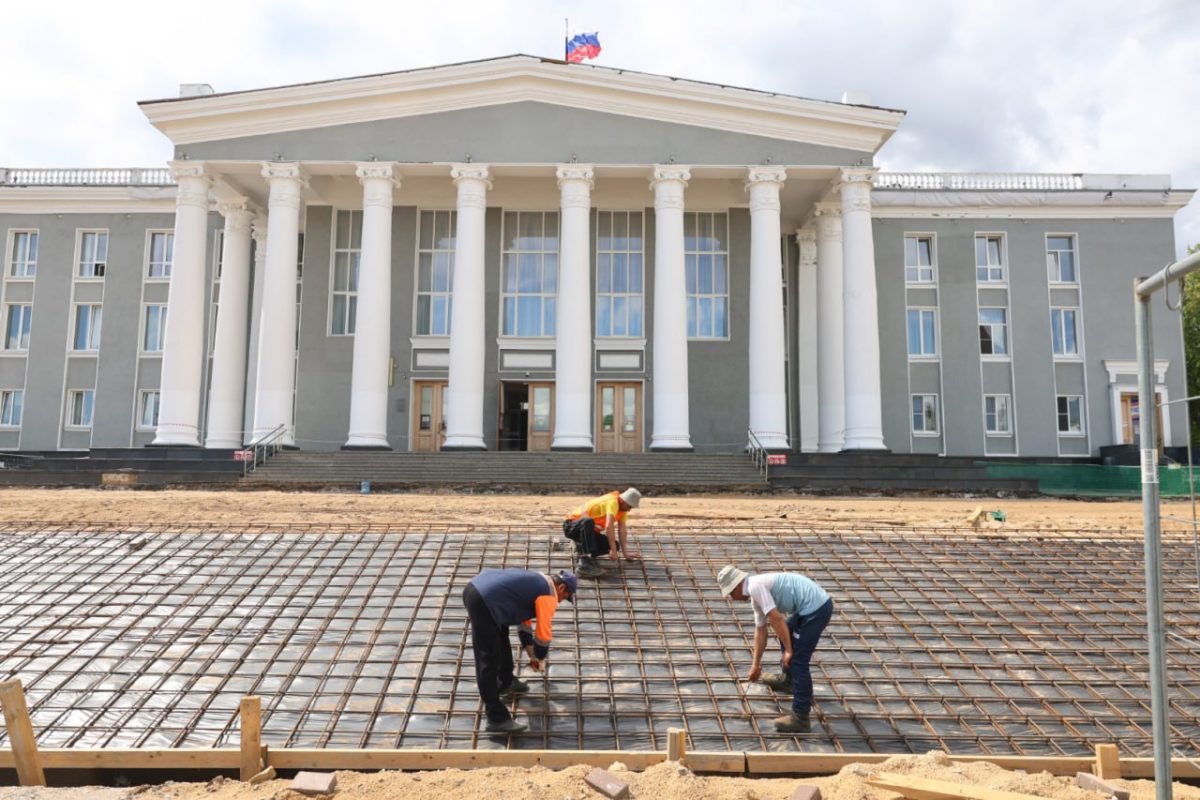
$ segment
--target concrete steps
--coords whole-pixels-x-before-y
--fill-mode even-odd
[[[892,492],[1008,494],[1037,494],[1037,481],[988,478],[986,466],[979,459],[967,457],[946,457],[925,454],[879,453],[839,453],[835,454],[788,454],[788,464],[770,467],[769,480],[772,488],[829,493]]]
[[[242,463],[234,460],[233,450],[209,450],[198,448],[165,447],[161,448],[107,448],[81,452],[62,452],[58,451],[9,453],[0,455],[0,485],[19,486],[101,486],[105,474],[122,474],[122,485],[149,486],[158,487],[172,485],[195,486],[233,486],[242,478]]]

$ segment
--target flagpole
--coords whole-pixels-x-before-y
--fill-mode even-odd
[[[569,18],[564,18],[564,60],[566,60],[567,52],[567,48],[569,40]]]

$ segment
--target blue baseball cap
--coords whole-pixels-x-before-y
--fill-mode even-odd
[[[556,575],[567,589],[569,593],[565,599],[569,602],[573,602],[578,586],[578,580],[575,574],[568,570],[562,570]]]

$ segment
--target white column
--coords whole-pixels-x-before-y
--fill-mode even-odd
[[[206,302],[205,269],[209,177],[202,162],[175,161],[170,163],[172,175],[177,183],[174,249],[160,379],[160,409],[154,445],[176,445],[199,446],[199,421],[204,353],[204,323]]]
[[[356,318],[354,335],[349,432],[345,448],[390,449],[387,436],[388,384],[391,332],[391,254],[393,191],[400,184],[392,163],[369,162],[357,164],[356,173],[363,187],[363,206],[361,254],[358,274]]]
[[[844,381],[842,225],[840,204],[822,202],[815,205],[817,246],[818,348],[817,354],[818,374],[818,452],[839,452],[843,445],[845,424]]]
[[[843,169],[841,190],[844,232],[843,249],[845,277],[843,292],[844,301],[845,387],[846,417],[845,450],[885,450],[882,429],[879,335],[876,276],[870,199],[871,183],[876,168]]]
[[[218,208],[225,220],[221,264],[220,289],[208,407],[208,421],[205,444],[209,448],[240,448],[243,441],[243,420],[246,368],[247,328],[247,312],[249,300],[251,233],[252,212],[248,210],[246,200],[242,198],[232,202],[221,203]]]
[[[485,361],[485,235],[486,193],[491,187],[487,165],[456,164],[450,173],[457,186],[457,223],[452,298],[447,409],[445,450],[486,450],[483,428]]]
[[[786,350],[783,304],[780,209],[780,189],[786,178],[786,169],[779,167],[754,167],[749,169],[746,189],[750,194],[751,236],[750,270],[749,367],[749,427],[761,446],[768,450],[786,451],[790,448],[787,435]]]
[[[257,214],[252,225],[252,236],[254,243],[254,260],[252,294],[250,304],[250,317],[249,344],[247,349],[246,384],[243,420],[243,445],[252,442],[257,390],[257,371],[262,298],[265,275],[266,254],[267,220],[265,215]]]
[[[298,163],[267,162],[263,165],[262,174],[269,182],[268,231],[260,326],[254,430],[255,439],[270,433],[280,425],[286,426],[280,442],[288,446],[294,445],[294,400],[297,324],[296,297],[299,222],[305,176]]]
[[[653,409],[653,431],[651,446],[653,450],[691,450],[688,389],[687,305],[684,236],[685,189],[690,176],[690,168],[676,165],[655,165],[651,184],[655,197],[655,244],[652,375]]]
[[[555,450],[592,451],[593,447],[591,418],[592,372],[591,283],[590,279],[589,236],[593,170],[588,166],[570,164],[559,166],[556,173],[560,190],[561,210],[559,268],[556,319],[555,431],[552,446]]]
[[[817,293],[817,247],[815,230],[810,227],[795,231],[799,254],[798,277],[798,362],[801,452],[814,452],[818,451],[819,409]]]

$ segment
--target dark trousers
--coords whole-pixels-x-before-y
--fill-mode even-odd
[[[574,520],[568,520],[563,523],[563,530],[566,537],[576,542],[576,550],[580,555],[594,557],[608,554],[611,550],[607,536],[603,533],[595,531],[595,522],[593,518],[587,516]]]
[[[790,671],[793,693],[793,711],[802,714],[808,714],[811,708],[813,692],[810,664],[811,658],[817,646],[822,633],[831,619],[833,611],[833,602],[831,598],[811,615],[803,616],[797,613],[790,616],[787,622],[792,641],[792,657]]]
[[[493,723],[504,722],[512,717],[499,695],[512,684],[514,677],[514,665],[508,626],[497,625],[478,590],[469,583],[463,594],[463,601],[469,617],[478,689],[483,701],[488,721]]]

